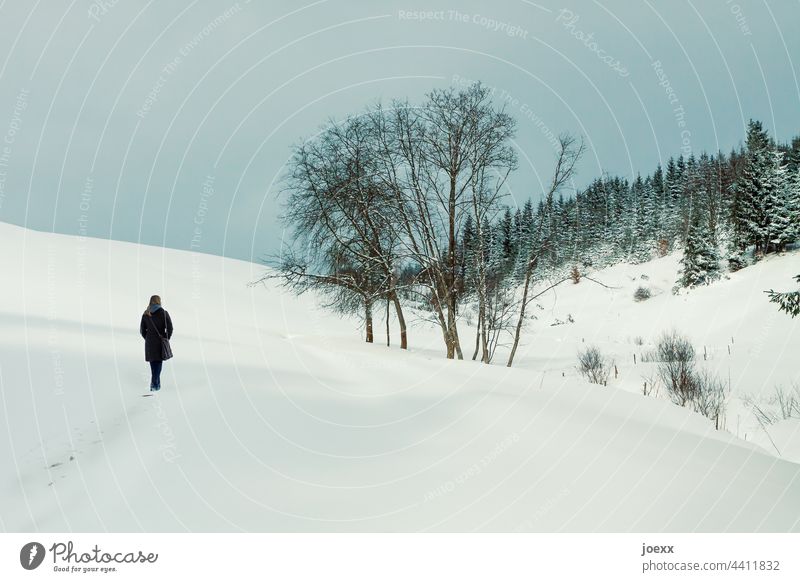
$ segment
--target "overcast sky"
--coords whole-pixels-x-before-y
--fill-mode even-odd
[[[681,152],[728,151],[743,140],[746,120],[757,117],[782,142],[800,132],[800,34],[800,0],[769,1],[525,1],[258,1],[0,0],[0,220],[36,229],[133,241],[255,260],[279,245],[280,180],[292,145],[313,135],[326,120],[356,113],[377,99],[407,98],[418,102],[433,88],[471,80],[483,80],[518,121],[520,168],[511,180],[508,202],[515,205],[539,196],[553,161],[552,135],[565,131],[583,135],[589,147],[576,183],[579,187],[604,172],[632,177]]]

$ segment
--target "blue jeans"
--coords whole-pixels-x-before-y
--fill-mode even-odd
[[[151,388],[160,388],[160,376],[162,368],[163,362],[161,361],[150,361],[151,371]]]

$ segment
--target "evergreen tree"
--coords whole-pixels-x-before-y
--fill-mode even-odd
[[[709,283],[719,277],[719,260],[717,250],[712,241],[707,221],[700,217],[695,217],[689,229],[681,263],[683,267],[680,284],[685,287],[692,287]]]
[[[476,249],[476,236],[473,218],[471,214],[468,214],[463,227],[461,242],[461,248],[460,277],[462,293],[466,296],[471,295],[475,291],[476,263],[475,257]]]
[[[654,216],[656,210],[652,187],[651,179],[642,180],[641,176],[637,176],[637,178],[631,186],[631,228],[632,232],[631,257],[633,261],[647,261],[651,255],[651,250],[654,246],[653,233],[655,227]]]
[[[790,240],[793,242],[800,240],[800,165],[787,178],[786,182],[788,215],[790,226],[789,230]]]
[[[719,236],[724,218],[724,203],[722,193],[722,166],[725,157],[720,154],[717,158],[703,153],[699,160],[699,172],[703,190],[702,195],[697,200],[702,212],[706,213],[712,238],[715,245],[719,243]]]
[[[665,203],[663,212],[664,222],[664,237],[671,247],[679,233],[678,223],[680,215],[680,207],[683,196],[683,159],[682,156],[677,164],[673,158],[668,161],[665,179]]]
[[[532,201],[530,199],[525,202],[522,209],[521,216],[520,241],[518,245],[526,249],[530,248],[530,244],[532,243],[534,230],[534,217]]]
[[[695,209],[696,203],[696,199],[701,200],[703,196],[697,196],[703,188],[701,173],[696,159],[693,154],[686,161],[681,174],[681,182],[678,224],[678,239],[681,244],[685,245]],[[684,159],[680,158],[678,168],[683,160]]]
[[[736,217],[738,241],[742,245],[755,245],[757,251],[766,251],[769,238],[769,208],[776,186],[774,172],[774,160],[769,139],[760,122],[752,120],[748,123],[747,150],[743,171],[735,186],[736,204]]]
[[[659,219],[659,211],[658,202],[659,194],[656,188],[656,178],[648,176],[644,182],[642,193],[643,199],[640,205],[643,213],[642,220],[642,232],[649,247],[653,248],[657,238],[657,234]]]
[[[514,274],[515,281],[520,281],[525,272],[526,262],[528,256],[534,242],[534,215],[532,202],[529,198],[523,206],[520,217],[519,238],[517,244],[517,256],[515,257]]]
[[[487,265],[487,277],[489,281],[489,288],[491,288],[504,276],[507,258],[507,248],[508,242],[506,224],[505,220],[501,219],[494,228],[487,224],[487,239],[486,243]]]
[[[792,220],[792,195],[793,185],[789,179],[787,167],[783,162],[783,154],[774,149],[773,158],[772,179],[774,183],[769,191],[770,198],[767,205],[769,216],[767,237],[769,243],[777,250],[783,250],[787,243],[794,241],[795,225]]]
[[[514,235],[514,228],[513,217],[510,208],[506,207],[499,226],[499,236],[502,247],[502,255],[504,262],[509,261],[516,254],[515,251],[516,241]]]
[[[779,306],[779,310],[786,312],[792,317],[800,316],[800,290],[791,292],[787,292],[781,293],[772,290],[767,291],[771,302],[775,303]],[[796,275],[795,280],[800,284],[800,275]]]
[[[793,138],[791,147],[788,152],[787,161],[788,171],[793,174],[800,169],[800,136]]]
[[[530,256],[527,250],[539,245],[537,270],[565,270],[575,264],[599,268],[622,260],[644,261],[677,245],[688,247],[689,285],[696,284],[696,273],[703,272],[702,280],[713,280],[719,268],[718,261],[724,258],[732,271],[747,265],[749,247],[757,245],[759,252],[771,252],[800,239],[800,168],[789,159],[800,152],[800,139],[795,140],[792,147],[774,145],[759,122],[753,120],[749,126],[747,146],[724,154],[679,157],[670,159],[663,170],[659,165],[651,175],[637,175],[631,183],[622,177],[605,175],[572,196],[559,195],[548,207],[528,201],[519,210],[501,209],[498,220],[490,222],[492,245],[500,244],[505,272],[519,283],[527,265],[518,258]],[[534,236],[534,224],[542,226]]]
[[[724,250],[729,269],[733,272],[743,268],[746,264],[744,253],[746,246],[743,240],[743,232],[738,220],[739,212],[739,201],[737,185],[739,180],[742,175],[746,157],[744,149],[737,151],[733,148],[728,158],[728,163],[723,167],[721,183],[722,209],[722,215],[724,219],[718,238]]]

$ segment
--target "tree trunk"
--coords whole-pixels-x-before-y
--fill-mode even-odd
[[[437,303],[435,307],[436,311],[436,315],[443,335],[443,339],[446,346],[447,358],[452,360],[454,351],[452,346],[451,335],[443,312]]]
[[[370,302],[365,302],[365,310],[366,332],[366,343],[373,343],[373,323],[372,306]]]
[[[486,301],[485,297],[481,304],[480,309],[482,313],[481,317],[484,323],[481,332],[481,346],[482,354],[481,363],[489,363],[489,353],[487,337],[486,312]]]
[[[448,338],[447,355],[448,359],[453,359],[456,357],[461,361],[463,358],[463,354],[461,348],[457,329],[455,307],[455,295],[450,293],[447,318],[447,332]]]
[[[519,343],[522,327],[524,323],[524,319],[531,278],[536,262],[535,258],[529,261],[526,271],[523,293],[519,316],[515,331],[514,340],[507,364],[507,367],[511,367]]]
[[[454,320],[453,328],[453,332],[456,354],[456,355],[459,360],[463,360],[463,354],[462,349],[460,345],[460,340],[457,328]]]
[[[488,320],[486,316],[486,310],[489,298],[486,292],[486,278],[484,275],[482,284],[483,288],[480,292],[481,296],[481,303],[480,307],[481,313],[481,318],[483,321],[483,326],[481,329],[481,362],[488,364],[491,359],[489,356],[489,329],[486,324]]]
[[[480,347],[480,338],[482,322],[481,321],[481,315],[479,312],[475,341],[475,349],[472,358],[473,361],[476,360]]]
[[[448,301],[448,324],[451,346],[448,346],[448,358],[452,358],[451,351],[452,349],[459,360],[463,360],[463,356],[458,335],[456,320],[457,299],[456,294],[456,274],[457,270],[456,257],[457,234],[456,229],[456,195],[457,189],[455,172],[450,173],[450,187],[448,212],[449,216],[448,257],[447,295]]]
[[[479,273],[477,285],[479,321],[481,324],[478,331],[478,336],[476,339],[476,352],[477,350],[477,342],[480,341],[481,351],[481,362],[487,363],[487,338],[486,340],[487,330],[486,323],[487,287],[486,283],[485,266],[482,259],[479,259],[478,270]],[[482,236],[479,229],[478,237],[480,248],[483,248]]]
[[[387,297],[386,310],[386,335],[387,347],[391,346],[390,345],[390,321],[389,317],[390,313],[390,302]]]
[[[407,340],[407,330],[406,323],[400,301],[397,293],[393,291],[391,295],[391,299],[393,302],[398,319],[399,327],[400,327],[401,349],[408,349]]]

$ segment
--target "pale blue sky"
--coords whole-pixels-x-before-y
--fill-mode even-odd
[[[581,166],[578,187],[605,171],[629,176],[652,170],[656,163],[682,150],[728,150],[742,141],[747,118],[759,118],[779,140],[787,140],[800,131],[800,55],[800,1],[708,1],[446,1],[190,2],[125,0],[44,2],[0,0],[0,220],[37,229],[133,241],[250,259],[276,250],[280,239],[278,185],[292,144],[313,134],[326,119],[360,112],[367,103],[396,97],[420,100],[426,91],[464,79],[479,79],[493,87],[517,120],[521,168],[511,180],[509,203],[537,197],[551,166],[553,152],[546,131],[583,134],[590,149]],[[422,21],[413,14],[428,11]]]

